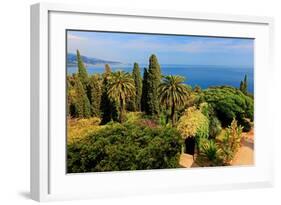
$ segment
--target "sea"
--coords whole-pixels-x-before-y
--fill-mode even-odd
[[[243,80],[245,75],[247,75],[248,83],[248,92],[253,93],[254,91],[254,69],[251,67],[229,66],[213,65],[188,65],[166,64],[162,64],[161,67],[161,71],[163,75],[179,75],[185,77],[185,83],[193,87],[197,85],[204,89],[205,89],[211,86],[218,86],[227,85],[239,88],[241,80]],[[132,72],[133,68],[133,65],[120,64],[116,65],[110,65],[113,71],[122,70],[126,72]],[[87,65],[88,74],[103,73],[104,69],[104,65]],[[67,73],[70,74],[77,72],[77,66],[67,66]],[[143,75],[144,68],[149,66],[147,65],[140,65],[141,73]]]

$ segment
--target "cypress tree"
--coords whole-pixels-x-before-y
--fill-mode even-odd
[[[76,89],[75,85],[77,77],[76,74],[71,75],[73,76],[67,76],[67,109],[67,115],[71,117],[77,117],[78,115],[77,105],[76,101]]]
[[[199,85],[195,85],[194,89],[192,90],[197,93],[203,92],[202,91],[202,90],[200,86]]]
[[[71,106],[73,99],[73,97],[71,95],[72,86],[70,82],[71,78],[70,80],[70,76],[67,76],[66,80],[66,84],[67,100],[67,107],[66,114],[67,116],[71,116]]]
[[[243,85],[244,83],[244,91],[243,89],[244,92],[242,93],[247,94],[248,92],[248,88],[247,75],[245,75]]]
[[[240,91],[244,92],[243,91],[243,87],[244,85],[242,79],[240,82],[240,88],[239,86]]]
[[[83,87],[82,83],[78,77],[75,78],[74,91],[74,96],[73,109],[75,117],[79,117],[81,118],[86,117],[84,118],[90,117],[91,113],[91,109],[89,100]]]
[[[88,82],[88,74],[84,64],[81,56],[79,50],[77,50],[77,60],[78,72],[78,76],[82,84],[85,91],[87,90]]]
[[[146,112],[148,110],[148,106],[147,97],[148,93],[147,89],[148,89],[147,83],[148,73],[147,68],[144,68],[143,78],[142,83],[142,88],[141,103],[141,111]]]
[[[248,88],[247,75],[245,75],[244,78],[244,80],[240,82],[240,89],[246,96],[248,93]]]
[[[126,109],[129,111],[137,111],[136,105],[135,102],[135,96],[130,96],[127,103],[126,104]]]
[[[140,71],[139,65],[136,63],[134,63],[134,67],[133,69],[132,76],[134,80],[136,90],[135,101],[134,99],[135,103],[134,102],[136,110],[136,111],[140,111],[141,109],[141,104],[142,88],[142,81]]]
[[[158,117],[160,113],[160,107],[159,103],[158,94],[157,90],[159,85],[161,81],[161,71],[160,66],[157,59],[156,55],[152,54],[149,60],[149,66],[147,80],[147,86],[148,86],[147,90],[148,94],[147,96],[148,106],[146,112],[146,114],[151,115],[155,117]]]
[[[90,96],[89,100],[90,100],[92,116],[99,117],[101,113],[100,108],[101,103],[102,89],[102,82],[101,78],[99,74],[94,74],[96,75],[91,76],[89,80],[89,96]]]
[[[106,123],[111,121],[112,120],[117,120],[118,118],[117,104],[110,99],[108,95],[108,87],[109,79],[111,75],[111,69],[109,65],[107,63],[105,66],[105,71],[103,74],[102,90],[101,101],[101,107],[100,105],[101,111],[101,115],[102,119],[101,124],[106,124]]]
[[[107,64],[105,64],[105,73],[108,74],[112,72],[111,67]]]

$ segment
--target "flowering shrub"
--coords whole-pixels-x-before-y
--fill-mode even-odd
[[[209,133],[209,121],[207,117],[203,114],[202,114],[200,110],[199,110],[194,107],[191,107],[187,109],[183,115],[179,120],[177,127],[177,128],[181,135],[184,139],[188,137],[192,137],[207,138]]]

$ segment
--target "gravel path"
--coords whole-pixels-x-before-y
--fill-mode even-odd
[[[193,156],[185,153],[182,153],[180,157],[180,162],[179,162],[181,167],[186,168],[190,168],[192,165],[194,161],[193,158]]]
[[[254,132],[252,129],[250,132],[242,134],[243,138],[242,139],[242,144],[235,157],[234,158],[232,163],[230,164],[233,165],[253,165],[254,163]]]

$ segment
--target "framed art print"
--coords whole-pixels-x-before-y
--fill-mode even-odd
[[[258,17],[145,10],[101,8],[51,4],[35,4],[31,8],[31,197],[35,200],[42,201],[64,199],[75,199],[139,194],[271,186],[273,181],[272,166],[272,151],[273,137],[271,133],[270,112],[271,83],[269,79],[273,75],[272,60],[272,37],[273,19],[266,17]]]

